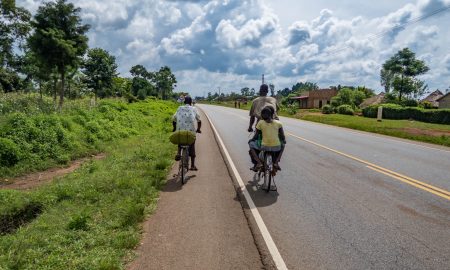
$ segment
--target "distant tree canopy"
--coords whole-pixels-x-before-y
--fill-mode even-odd
[[[159,97],[163,99],[167,99],[172,97],[173,90],[176,85],[177,81],[175,75],[171,71],[171,69],[167,66],[161,67],[159,71],[151,72],[147,71],[145,67],[141,65],[136,65],[131,68],[130,72],[133,77],[131,89],[132,94],[140,99],[144,99],[148,96],[152,96]]]
[[[398,97],[400,101],[404,95],[415,97],[416,98],[422,95],[425,91],[427,87],[424,82],[415,77],[421,75],[429,71],[429,68],[424,61],[416,59],[415,54],[408,48],[404,48],[398,52],[384,63],[380,73],[381,85],[385,87],[386,92],[388,93],[392,87],[394,92]]]
[[[316,83],[308,82],[299,82],[294,85],[293,85],[291,89],[287,88],[284,88],[284,89],[277,92],[277,96],[278,95],[285,97],[299,95],[304,92],[309,91],[320,89]]]
[[[14,0],[0,0],[0,92],[26,92],[39,91],[41,99],[43,94],[52,94],[56,106],[59,92],[59,110],[63,106],[64,98],[78,98],[90,93],[101,98],[113,96],[124,97],[131,101],[140,98],[151,96],[167,99],[172,98],[177,79],[168,66],[161,67],[158,71],[148,72],[143,65],[135,65],[130,71],[132,78],[126,78],[118,77],[116,58],[105,50],[101,48],[88,49],[88,40],[87,33],[89,29],[89,25],[83,23],[80,15],[81,9],[77,7],[69,0],[56,0],[45,2],[39,6],[34,17],[24,8],[16,7]]]
[[[59,107],[61,110],[64,100],[64,96],[66,72],[71,68],[77,68],[81,62],[82,58],[88,47],[88,39],[86,34],[90,26],[83,24],[79,15],[80,9],[65,0],[59,0],[56,2],[49,2],[40,7],[37,12],[32,23],[35,30],[28,42],[30,48],[39,63],[39,67],[49,71],[55,69],[60,74],[61,84],[59,94],[60,98],[59,103]]]
[[[23,86],[21,78],[19,76],[22,61],[23,61],[22,57],[15,52],[18,51],[23,51],[25,47],[24,43],[31,29],[30,23],[31,15],[26,9],[15,6],[15,1],[11,0],[1,0],[0,3],[0,79],[0,91],[9,92],[18,90]],[[18,50],[15,51],[14,48]]]
[[[340,89],[337,95],[331,99],[331,105],[334,107],[338,107],[341,105],[349,105],[353,107],[353,109],[354,109],[360,105],[364,100],[365,99],[374,95],[373,91],[364,87],[360,87],[354,88],[345,87]]]
[[[86,76],[86,84],[91,90],[92,88],[95,95],[95,98],[100,97],[102,98],[114,95],[113,90],[113,80],[117,75],[117,65],[115,61],[115,57],[109,54],[106,50],[100,48],[96,48],[88,50],[87,57],[83,64],[83,72]]]

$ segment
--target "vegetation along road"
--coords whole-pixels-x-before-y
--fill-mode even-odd
[[[450,151],[400,140],[292,119],[282,118],[288,137],[287,148],[281,162],[282,171],[276,177],[278,192],[266,193],[256,187],[250,167],[247,145],[249,135],[246,131],[249,116],[246,111],[207,105],[199,105],[209,116],[216,127],[268,230],[284,262],[289,269],[448,269],[450,248],[448,241],[450,237],[450,184],[448,170],[450,163]]]

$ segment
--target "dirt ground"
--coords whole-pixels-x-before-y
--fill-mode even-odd
[[[413,135],[436,136],[434,137],[445,136],[450,136],[450,131],[440,130],[432,130],[413,128],[402,128],[400,130]]]
[[[65,175],[74,171],[80,167],[85,162],[93,159],[98,160],[105,158],[107,156],[103,153],[99,153],[101,154],[94,155],[90,157],[77,160],[73,161],[68,167],[62,168],[52,168],[45,171],[30,174],[15,178],[8,179],[4,179],[0,180],[0,189],[6,189],[25,190],[32,189],[46,183],[50,182],[57,177]]]

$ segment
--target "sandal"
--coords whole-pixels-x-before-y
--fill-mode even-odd
[[[273,165],[276,170],[281,171],[281,168],[278,163],[276,163]]]
[[[259,164],[255,165],[255,167],[254,167],[256,171],[258,171],[262,169],[263,168],[263,164],[261,163],[257,163]]]

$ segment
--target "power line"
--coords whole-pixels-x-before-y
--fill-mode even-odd
[[[385,30],[367,37],[368,40],[375,40],[384,36],[397,29],[405,28],[407,26],[424,20],[434,16],[450,9],[450,6],[442,8],[441,8],[434,11],[428,14],[423,15],[413,19],[403,24],[397,25],[387,30]],[[329,56],[331,56],[339,53],[351,47],[352,46],[346,45],[340,48],[325,52]]]

